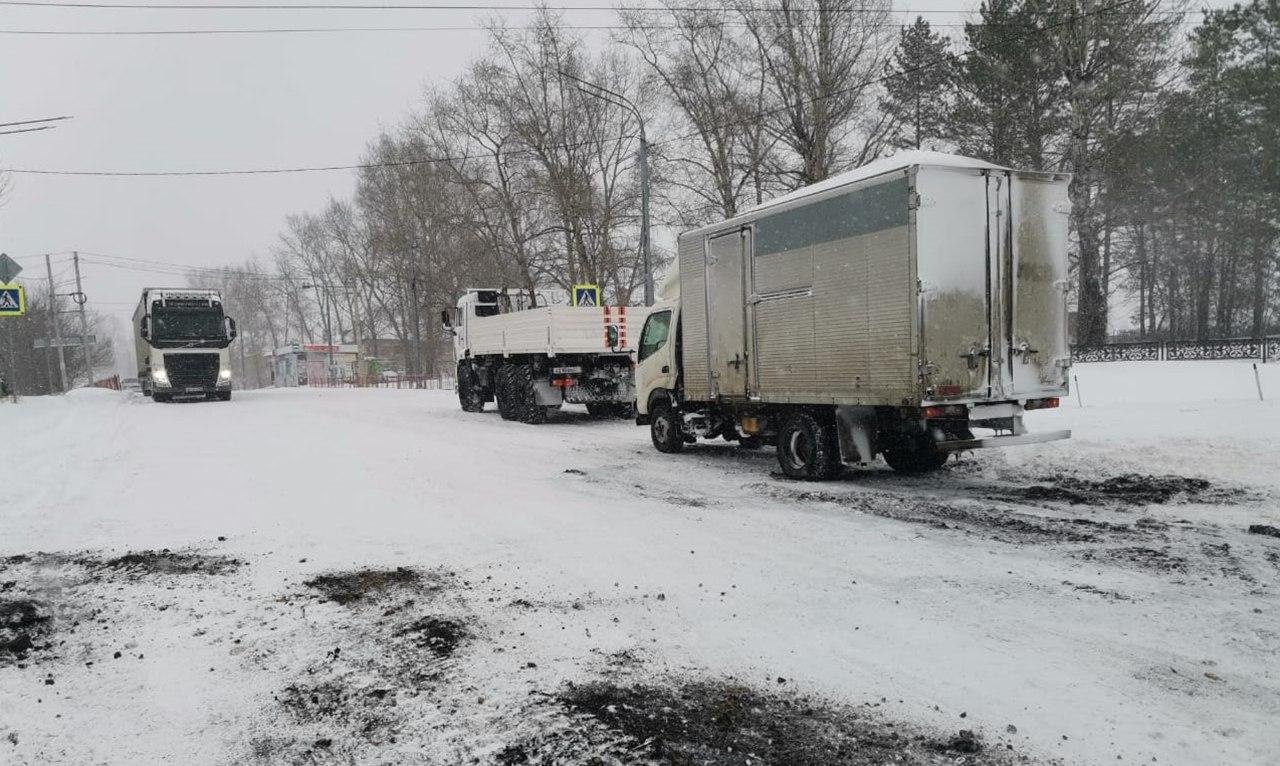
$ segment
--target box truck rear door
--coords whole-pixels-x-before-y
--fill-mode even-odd
[[[713,395],[718,397],[741,398],[746,396],[748,375],[746,352],[745,290],[745,273],[749,231],[743,229],[712,237],[707,240],[706,263],[707,314],[709,342],[709,359]]]
[[[1053,174],[1015,173],[1010,181],[1012,224],[1011,238],[1012,278],[1009,341],[1005,373],[1009,395],[1020,398],[1040,394],[1056,394],[1065,388],[1069,355],[1067,344],[1066,288],[1068,277],[1067,243],[1069,206],[1066,176]]]
[[[922,369],[933,399],[992,397],[992,300],[994,265],[990,257],[994,240],[991,200],[987,176],[978,169],[922,166],[915,181],[920,200],[916,215],[917,274],[920,286],[920,314],[922,349]]]

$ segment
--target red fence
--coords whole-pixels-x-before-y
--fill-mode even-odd
[[[120,378],[117,374],[110,377],[96,381],[92,385],[93,387],[113,390],[117,391],[121,390],[121,385]]]
[[[415,375],[400,375],[395,377],[361,376],[354,379],[342,380],[320,379],[308,381],[307,385],[311,387],[336,388],[380,388],[450,390],[454,389],[454,378],[449,376]]]

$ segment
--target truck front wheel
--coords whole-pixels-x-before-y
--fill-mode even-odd
[[[680,417],[670,403],[665,401],[654,402],[650,409],[650,426],[652,442],[657,450],[664,453],[677,453],[683,450],[685,442],[682,431]]]
[[[462,411],[467,412],[480,412],[484,410],[485,398],[480,388],[476,373],[470,364],[461,361],[457,368],[457,391]]]
[[[834,422],[804,410],[787,416],[777,434],[777,456],[783,473],[789,477],[804,480],[827,480],[836,477],[842,470],[837,430]]]

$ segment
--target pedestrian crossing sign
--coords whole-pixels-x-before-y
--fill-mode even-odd
[[[25,300],[25,295],[23,287],[18,285],[0,285],[0,316],[20,316],[24,314],[26,309]]]
[[[572,294],[574,306],[588,306],[595,307],[601,305],[600,298],[600,289],[598,285],[592,284],[581,284],[573,286]]]

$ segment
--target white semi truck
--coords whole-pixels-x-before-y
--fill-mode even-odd
[[[641,326],[647,309],[637,307],[540,305],[526,293],[491,289],[471,289],[459,298],[455,310],[443,312],[442,323],[452,333],[457,367],[457,392],[463,411],[480,413],[487,402],[495,401],[502,418],[533,424],[545,422],[549,413],[567,403],[585,404],[590,414],[599,417],[631,417],[634,401],[632,328]]]
[[[133,317],[138,374],[143,393],[158,402],[166,402],[176,398],[212,398],[226,401],[231,399],[232,381],[229,348],[237,333],[235,321],[224,314],[221,296],[218,290],[183,288],[145,288]]]
[[[1068,438],[1069,430],[1029,434],[1022,423],[1026,411],[1055,406],[1068,391],[1067,290],[1067,175],[1015,171],[978,160],[928,152],[910,152],[889,158],[775,199],[734,218],[680,235],[677,272],[667,283],[641,334],[636,375],[638,423],[649,425],[654,446],[662,452],[677,452],[700,438],[726,438],[750,447],[774,443],[782,472],[797,479],[827,479],[839,473],[843,464],[866,464],[881,454],[895,471],[924,472],[943,466],[950,452]]]

